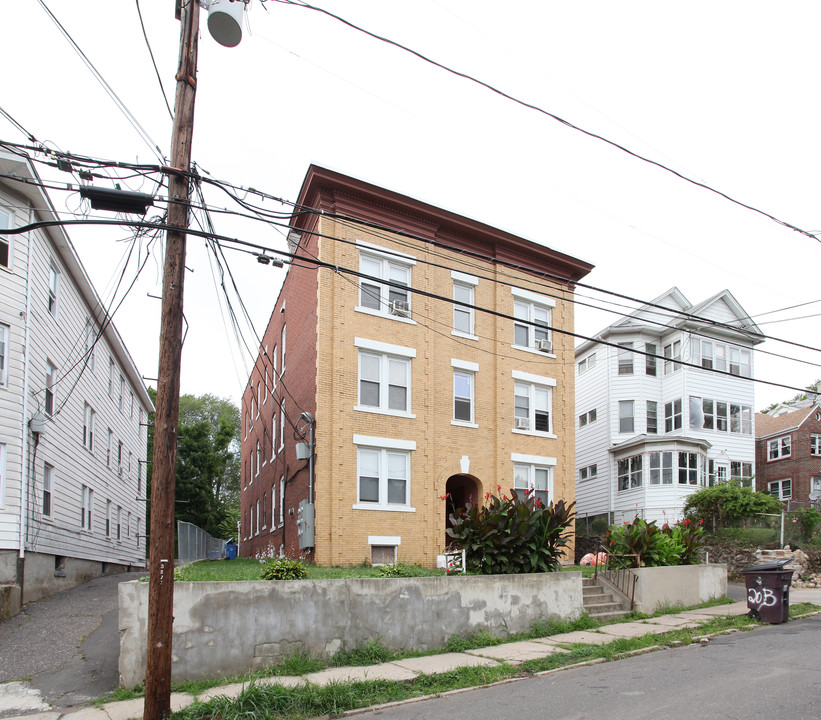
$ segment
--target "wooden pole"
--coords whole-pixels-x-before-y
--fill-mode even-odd
[[[170,695],[173,621],[175,473],[182,339],[186,233],[188,227],[190,182],[187,174],[190,166],[196,86],[197,46],[200,7],[196,0],[188,0],[181,9],[181,40],[171,147],[171,169],[168,175],[169,201],[167,214],[169,226],[176,228],[167,232],[163,287],[158,381],[156,403],[150,515],[149,594],[144,720],[165,720],[170,712]]]

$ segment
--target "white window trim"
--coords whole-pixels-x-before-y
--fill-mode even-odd
[[[353,437],[353,443],[358,446],[362,446],[376,450],[384,450],[415,451],[417,447],[416,441],[360,435],[356,434]],[[411,505],[395,505],[371,503],[361,504],[357,502],[352,505],[352,509],[361,510],[416,513],[416,508]],[[358,483],[359,477],[358,458],[357,460],[357,499],[359,490]],[[410,471],[408,480],[409,490],[412,480]]]
[[[554,308],[556,307],[556,301],[546,296],[522,288],[512,287],[511,290],[511,294],[515,297],[537,304]]]
[[[383,260],[412,268],[417,262],[414,256],[375,245],[357,239],[356,245],[360,252],[360,258],[362,253]],[[365,307],[359,304],[360,294],[357,299],[357,305],[354,310],[365,314],[389,319],[414,325],[418,323],[411,317],[406,317],[391,314],[388,308],[384,307],[377,309]],[[384,284],[386,279],[380,277],[374,281],[379,283],[384,287],[390,288],[392,286]],[[412,284],[408,284],[408,297],[410,300]],[[408,306],[412,308],[412,303]]]
[[[451,359],[451,367],[456,371],[460,371],[464,374],[470,374],[470,398],[471,420],[459,420],[452,417],[451,425],[461,427],[478,428],[479,426],[476,422],[476,374],[479,368],[478,363]],[[453,401],[455,415],[455,401],[456,397],[455,390],[455,378],[454,378]]]
[[[355,337],[354,344],[357,348],[385,354],[401,356],[411,358],[415,358],[417,354],[415,348],[390,344],[358,337]]]
[[[8,376],[9,358],[10,354],[9,349],[10,326],[4,324],[0,324],[0,345],[2,345],[3,351],[2,357],[3,361],[2,369],[0,369],[0,387],[8,387]]]
[[[416,349],[357,337],[353,342],[358,349],[384,356],[393,356],[399,359],[410,360],[416,357]],[[358,400],[353,409],[357,411],[412,419],[417,416],[409,410],[398,410],[385,407],[379,407],[360,404]],[[412,365],[409,364],[407,378],[407,407],[412,408]],[[358,363],[357,378],[357,397],[359,397],[359,383],[361,377]],[[380,398],[382,386],[382,374],[380,370]]]
[[[478,286],[478,277],[455,271],[451,271],[451,276],[454,286],[454,312],[457,305],[469,311],[471,332],[466,332],[453,328],[451,334],[457,337],[473,340],[478,340],[478,336],[475,333],[475,311],[473,307],[467,307],[456,301],[455,294],[455,285],[470,286],[472,293],[471,305],[475,305],[475,287]]]
[[[0,443],[0,508],[5,508],[6,481],[6,446],[4,443]]]
[[[401,546],[401,536],[368,536],[368,545],[388,545]]]
[[[513,370],[511,374],[514,381],[514,397],[515,395],[515,382],[518,381],[533,386],[551,387],[550,397],[549,418],[551,432],[539,431],[532,429],[527,430],[512,428],[511,433],[539,437],[556,439],[557,435],[551,431],[555,429],[554,420],[553,395],[552,390],[557,384],[555,379],[521,371]],[[532,396],[530,400],[531,408],[531,416],[534,411],[532,404]]]

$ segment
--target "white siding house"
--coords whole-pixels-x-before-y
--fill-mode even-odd
[[[153,407],[137,369],[90,282],[67,235],[59,225],[44,225],[26,232],[0,234],[0,585],[16,589],[18,601],[28,602],[103,574],[145,565],[145,495],[146,421]],[[0,231],[58,220],[29,159],[0,150]]]
[[[608,523],[632,520],[637,515],[660,523],[679,520],[687,496],[705,485],[736,477],[748,483],[754,474],[755,442],[753,423],[754,394],[752,349],[765,338],[727,289],[694,306],[675,287],[576,348],[576,511],[579,518],[605,517]]]

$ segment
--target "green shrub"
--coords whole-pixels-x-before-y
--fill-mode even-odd
[[[622,558],[631,566],[671,566],[687,564],[696,564],[703,537],[702,522],[694,523],[688,519],[671,527],[666,524],[660,529],[654,521],[647,522],[637,517],[633,522],[615,525],[608,529],[605,542],[611,553]]]
[[[467,505],[464,511],[449,517],[453,526],[446,531],[455,546],[465,550],[468,568],[484,574],[504,574],[554,571],[559,569],[559,559],[563,549],[569,541],[569,528],[574,521],[573,504],[566,505],[563,500],[543,505],[540,500],[532,495],[522,502],[512,489],[510,499],[505,495],[497,496],[487,493],[485,497],[487,504],[482,507]]]
[[[378,577],[395,578],[417,577],[430,575],[430,572],[417,565],[412,565],[401,563],[379,567],[377,574]]]
[[[713,487],[706,487],[689,496],[685,504],[684,513],[692,522],[701,519],[714,531],[719,525],[730,524],[765,513],[782,513],[782,504],[770,494],[753,491],[750,487],[742,487],[737,481],[721,482]]]
[[[274,558],[266,560],[262,563],[262,569],[259,577],[263,580],[283,580],[304,579],[308,577],[308,572],[302,562],[285,558]]]

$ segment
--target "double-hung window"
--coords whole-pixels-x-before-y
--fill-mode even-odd
[[[85,355],[87,366],[92,372],[95,370],[96,356],[95,350],[96,340],[96,332],[93,324],[90,319],[87,318],[85,328]]]
[[[677,340],[664,346],[663,350],[664,358],[664,374],[667,375],[680,369],[681,353],[681,340]]]
[[[44,462],[43,473],[43,485],[42,508],[42,516],[48,518],[52,517],[53,509],[54,475],[54,468],[49,464]]]
[[[359,349],[358,399],[357,410],[399,415],[410,415],[411,407],[411,360],[417,354],[414,349],[356,337],[355,344]]]
[[[0,387],[6,387],[8,383],[9,331],[9,327],[5,325],[0,324]]]
[[[475,287],[478,283],[478,278],[452,270],[451,275],[453,282],[453,334],[464,337],[475,338],[475,318],[473,306],[475,302]]]
[[[88,486],[82,484],[81,489],[81,528],[88,532],[92,532],[93,493],[93,490]]]
[[[357,446],[357,501],[353,509],[413,510],[410,506],[411,488],[411,452],[416,449],[416,443],[412,441],[354,435],[354,442]]]
[[[643,460],[643,455],[636,455],[630,457],[619,459],[617,464],[618,482],[618,489],[621,491],[642,486]]]
[[[768,493],[780,500],[787,500],[792,498],[791,490],[791,478],[780,479],[782,480],[770,481],[768,484]]]
[[[646,434],[658,434],[658,403],[655,401],[646,401]]]
[[[775,438],[768,441],[767,446],[768,455],[767,456],[768,461],[775,460],[791,456],[791,436],[787,435],[779,438]]]
[[[10,268],[10,236],[6,235],[0,235],[0,267]],[[2,209],[0,209],[0,228],[7,229],[10,227],[10,222],[11,218],[9,213]]]
[[[280,420],[279,433],[280,440],[279,447],[280,452],[284,449],[285,441],[286,408],[286,403],[285,398],[281,398],[279,412],[279,418]]]
[[[578,362],[578,374],[581,375],[595,367],[597,363],[596,353],[594,353],[589,356],[583,359]]]
[[[362,276],[360,280],[359,307],[358,309],[401,318],[409,318],[411,314],[411,269],[416,261],[412,258],[399,253],[390,253],[374,248],[365,248],[364,244],[358,243],[360,247],[360,258],[359,269]]]
[[[634,408],[635,402],[632,400],[619,401],[619,433],[631,433],[635,431],[635,421]]]
[[[106,500],[105,526],[105,533],[106,537],[110,537],[111,531],[111,516],[112,504],[110,500]]]
[[[543,352],[552,353],[552,338],[551,334],[552,314],[552,308],[556,305],[554,300],[520,288],[512,288],[512,293],[514,297],[514,347],[523,348]]]
[[[479,366],[475,363],[453,359],[450,364],[453,368],[453,423],[458,425],[475,426],[475,377]]]
[[[682,400],[679,398],[665,404],[665,432],[668,433],[682,428]]]
[[[52,365],[50,361],[46,361],[46,372],[45,387],[44,408],[45,412],[49,417],[53,416],[55,408],[55,390],[54,390],[57,374],[56,368]]]
[[[519,454],[513,453],[511,457],[514,467],[514,490],[521,502],[530,497],[535,497],[536,503],[545,506],[552,500],[553,480],[553,468],[556,464],[555,458]]]
[[[56,318],[58,309],[59,275],[57,269],[52,263],[49,267],[48,296],[47,306],[49,313]]]
[[[657,356],[656,358],[657,348],[656,344],[646,343],[645,346],[645,374],[651,376],[657,376]]]
[[[94,429],[96,413],[87,402],[84,405],[83,428],[83,444],[89,451],[93,452],[94,448],[93,440],[94,438]]]
[[[651,485],[664,484],[673,484],[673,452],[669,451],[663,452],[653,452],[649,453],[649,481]]]
[[[514,432],[525,432],[533,434],[552,435],[553,431],[552,420],[552,388],[557,384],[554,379],[513,370],[512,374],[514,381]]]
[[[629,374],[633,374],[633,342],[626,342],[624,343],[619,343],[618,358],[618,375]]]
[[[752,462],[731,461],[730,466],[730,476],[731,480],[737,481],[743,486],[752,486],[753,469]]]
[[[821,455],[821,434],[811,434],[810,439],[810,454],[817,456]]]
[[[679,452],[678,479],[678,484],[685,484],[694,485],[698,484],[698,461],[699,457],[697,453]]]

